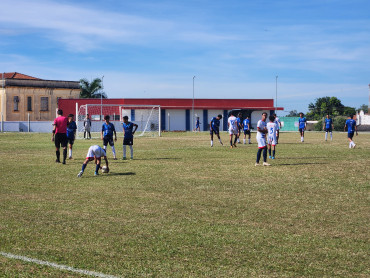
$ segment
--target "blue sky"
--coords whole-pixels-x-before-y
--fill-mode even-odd
[[[306,112],[308,103],[318,97],[335,96],[341,99],[344,105],[356,107],[369,102],[370,64],[370,1],[366,0],[254,1],[245,0],[151,1],[66,1],[22,0],[18,1],[2,0],[0,12],[0,71],[11,72],[15,71],[46,79],[75,80],[104,76],[105,91],[111,98],[134,97],[162,97],[181,98],[192,97],[192,81],[195,74],[195,95],[199,98],[275,98],[275,82],[278,75],[278,106],[283,106],[287,112],[294,109]]]

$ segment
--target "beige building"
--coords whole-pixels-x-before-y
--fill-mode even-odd
[[[52,121],[55,117],[59,99],[70,99],[79,98],[80,90],[80,86],[78,81],[68,81],[46,80],[41,79],[22,74],[15,72],[0,74],[0,115],[3,121],[27,121],[29,113],[31,121]]]

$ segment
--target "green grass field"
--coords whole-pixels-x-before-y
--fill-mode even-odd
[[[90,145],[101,144],[100,140],[76,140],[74,158],[65,165],[55,163],[55,150],[49,134],[32,134],[16,133],[0,134],[1,149],[0,154],[0,251],[122,277],[369,277],[369,236],[370,134],[361,134],[354,138],[358,148],[349,150],[345,133],[334,133],[334,142],[324,142],[324,133],[307,133],[302,144],[298,133],[282,133],[276,157],[271,167],[254,166],[257,148],[253,134],[253,145],[239,145],[234,150],[227,147],[227,133],[222,134],[224,148],[215,140],[215,147],[209,147],[209,133],[165,133],[162,138],[135,138],[135,161],[110,160],[110,173],[94,177],[94,164],[89,164],[82,179],[76,177]],[[74,273],[0,256],[0,277],[85,277]],[[115,146],[121,158],[122,148],[120,140]],[[109,147],[108,158],[113,157]]]

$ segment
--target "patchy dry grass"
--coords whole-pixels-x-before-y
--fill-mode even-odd
[[[1,183],[0,190],[0,251],[21,255],[108,274],[130,277],[369,277],[369,176],[370,134],[362,134],[355,138],[358,148],[349,150],[345,133],[334,133],[334,142],[325,142],[323,133],[308,133],[304,144],[296,133],[282,134],[277,150],[277,160],[271,161],[272,167],[254,167],[257,145],[240,145],[235,149],[220,146],[216,140],[214,148],[209,147],[209,135],[200,133],[166,133],[163,138],[140,138],[135,141],[135,161],[111,160],[110,174],[93,177],[93,165],[88,165],[82,179],[76,177],[89,146],[101,141],[76,141],[73,159],[65,165],[55,165],[54,149],[48,134],[0,134],[1,149],[0,156]],[[0,257],[0,271],[2,277],[81,277],[75,274]],[[116,149],[122,154],[122,147],[117,143]],[[227,135],[223,134],[223,141],[227,144]]]

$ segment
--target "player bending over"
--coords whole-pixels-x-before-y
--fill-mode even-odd
[[[68,117],[67,132],[67,136],[69,147],[69,159],[72,159],[72,150],[75,138],[76,130],[77,130],[77,126],[74,120],[74,116],[73,114],[69,114]]]
[[[327,131],[325,133],[325,141],[327,141],[328,133],[330,133],[331,142],[333,138],[332,134],[333,126],[333,121],[330,117],[328,113],[326,116],[325,122],[324,120],[323,130]]]
[[[109,142],[110,147],[111,146],[114,159],[114,160],[118,159],[116,157],[116,153],[114,145],[114,142],[115,141],[117,141],[117,137],[115,127],[111,122],[110,124],[110,116],[108,115],[107,114],[104,118],[105,122],[102,126],[101,138],[103,141],[103,147],[105,151]],[[113,133],[115,137],[115,138],[113,142]]]
[[[82,166],[82,168],[77,177],[82,177],[83,174],[86,167],[89,162],[95,160],[95,162],[96,166],[94,175],[96,176],[100,174],[98,172],[101,167],[101,157],[103,157],[104,158],[107,169],[109,171],[108,163],[108,159],[107,159],[105,150],[103,150],[100,146],[96,145],[92,145],[88,150],[87,156]]]
[[[232,113],[228,119],[228,129],[230,137],[230,144],[231,148],[236,147],[237,138],[238,132],[237,119]],[[233,140],[233,135],[235,136],[234,141]]]
[[[133,158],[133,136],[135,133],[138,127],[138,125],[134,123],[128,121],[128,116],[124,116],[123,119],[123,130],[124,134],[123,145],[123,160],[126,160],[126,146],[128,145],[130,148],[131,161]]]
[[[248,135],[248,144],[252,144],[251,143],[250,122],[248,115],[245,120],[244,118],[243,124],[244,134],[244,136],[243,143],[246,144],[246,135]]]
[[[277,127],[276,118],[273,116],[269,116],[269,123],[267,123],[268,138],[267,139],[268,148],[269,156],[270,159],[275,159],[275,152],[277,141]],[[272,152],[272,156],[271,153],[271,148],[273,149]]]
[[[344,131],[347,127],[349,143],[349,148],[355,148],[356,146],[352,139],[354,135],[355,131],[356,133],[356,137],[358,134],[357,129],[356,122],[357,121],[353,120],[353,115],[350,115],[346,121],[344,129]]]
[[[275,122],[277,126],[276,127],[276,144],[278,144],[279,137],[280,133],[281,126],[281,122],[279,118],[279,116],[278,118],[275,112],[273,115],[275,118]]]
[[[210,122],[210,129],[211,143],[211,147],[213,147],[213,134],[215,134],[218,138],[219,141],[222,146],[223,144],[220,138],[219,132],[220,120],[222,119],[222,115],[220,113],[217,117],[213,117]]]
[[[260,166],[259,162],[261,157],[262,150],[263,152],[263,166],[270,166],[270,165],[267,161],[267,152],[266,141],[267,125],[266,123],[267,113],[263,111],[261,120],[258,121],[257,126],[257,134],[256,138],[258,143],[258,149],[256,162],[255,166]]]
[[[303,112],[299,113],[300,117],[298,120],[299,124],[299,130],[301,137],[301,142],[304,142],[304,132],[306,129],[306,125],[307,125],[306,121],[306,117],[305,119]]]

